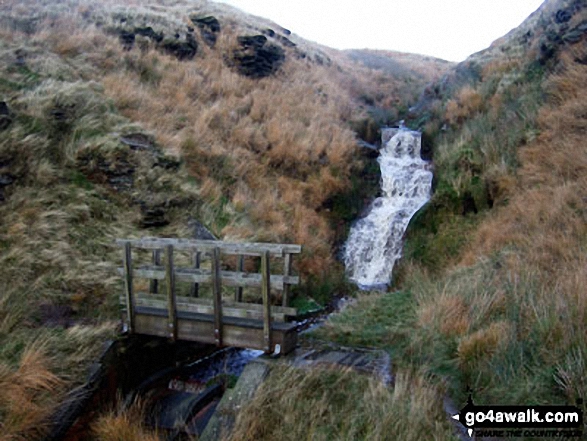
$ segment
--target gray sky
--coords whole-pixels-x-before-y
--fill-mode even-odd
[[[252,14],[268,18],[303,38],[338,49],[359,48],[384,49],[424,54],[453,61],[461,61],[471,54],[487,47],[495,40],[516,27],[542,4],[542,0],[367,0],[358,1],[338,0],[217,0],[237,7]]]

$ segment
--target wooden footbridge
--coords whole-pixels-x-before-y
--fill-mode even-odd
[[[254,243],[234,243],[206,240],[143,238],[139,239],[119,239],[115,242],[123,248],[123,267],[118,269],[124,280],[124,294],[120,299],[125,308],[124,320],[129,333],[168,337],[172,339],[264,350],[268,353],[276,352],[287,353],[295,348],[297,341],[296,323],[287,322],[298,314],[295,308],[288,307],[291,286],[299,283],[299,277],[292,275],[292,256],[301,252],[301,245]],[[281,262],[282,272],[273,274],[270,269]],[[278,299],[282,305],[273,305]]]

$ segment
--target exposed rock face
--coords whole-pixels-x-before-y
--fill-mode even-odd
[[[0,131],[7,129],[10,124],[11,124],[12,120],[11,113],[6,102],[2,101],[0,101]]]
[[[148,26],[150,27],[139,27],[135,28],[135,33],[142,36],[147,37],[154,41],[158,43],[162,41],[164,37],[164,34],[155,32],[152,27]]]
[[[217,40],[217,34],[220,32],[221,28],[219,21],[213,16],[199,16],[193,15],[189,18],[194,24],[196,26],[200,29],[200,33],[204,42],[209,46],[213,48]]]
[[[166,217],[166,213],[163,207],[159,206],[150,206],[141,204],[141,208],[142,218],[140,222],[142,228],[150,228],[161,227],[169,224],[169,221]]]
[[[121,31],[119,37],[119,39],[125,50],[130,50],[133,48],[135,41],[135,34],[131,32],[125,31]]]
[[[561,9],[562,10],[558,10],[555,16],[555,19],[556,23],[564,23],[569,21],[572,17],[573,13],[569,10]]]
[[[161,46],[163,50],[181,60],[190,60],[194,58],[196,54],[198,46],[197,42],[191,33],[187,33],[186,36],[185,41],[182,41],[177,38],[174,40],[170,39],[164,40]]]
[[[149,38],[155,43],[158,48],[170,54],[175,56],[180,60],[190,60],[194,58],[197,52],[198,44],[193,34],[189,32],[185,34],[184,40],[178,32],[173,36],[169,38],[165,38],[164,32],[156,32],[151,26],[144,26],[142,27],[136,27],[128,29],[116,30],[114,32],[118,33],[119,39],[125,50],[130,50],[134,47],[137,35]]]
[[[276,72],[284,62],[285,58],[285,51],[279,46],[267,43],[267,38],[263,35],[256,35],[254,36],[244,36],[238,37],[238,41],[241,47],[233,52],[231,59],[227,60],[228,65],[234,65],[239,73],[245,76],[253,78],[261,78],[266,77]]]
[[[78,163],[81,170],[93,181],[100,183],[107,183],[115,190],[119,192],[125,192],[132,189],[134,180],[135,168],[124,155],[113,160],[109,160],[99,155],[95,156],[88,154],[78,157]]]

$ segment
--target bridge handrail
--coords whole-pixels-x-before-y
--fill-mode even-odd
[[[292,254],[301,253],[301,246],[292,244],[246,243],[230,243],[219,241],[164,238],[143,238],[139,239],[116,239],[116,244],[123,247],[123,267],[118,270],[124,278],[128,330],[132,333],[134,329],[136,306],[133,284],[133,277],[147,278],[151,280],[151,293],[158,294],[158,280],[166,279],[167,293],[167,307],[169,336],[173,339],[177,339],[178,332],[177,317],[178,308],[175,279],[193,281],[192,296],[197,297],[199,283],[212,283],[215,342],[218,346],[222,346],[222,284],[235,287],[235,302],[242,303],[242,286],[260,286],[263,300],[262,311],[264,343],[266,352],[271,350],[271,322],[274,315],[271,310],[270,294],[271,288],[283,290],[283,307],[287,307],[290,285],[299,283],[299,277],[291,275]],[[132,248],[152,250],[153,265],[139,268],[133,268],[132,249]],[[189,268],[174,266],[174,249],[192,251],[195,265]],[[261,256],[261,273],[244,273],[244,256]],[[221,254],[238,255],[237,271],[221,271],[220,258]],[[270,256],[284,258],[284,275],[270,274]],[[200,269],[200,261],[202,252],[211,258],[211,270]]]

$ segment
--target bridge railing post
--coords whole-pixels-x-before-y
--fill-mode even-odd
[[[127,313],[127,324],[129,333],[133,333],[135,326],[135,317],[133,289],[133,278],[132,259],[131,244],[127,241],[124,245],[123,260],[124,282]]]
[[[220,247],[214,247],[212,254],[212,279],[214,314],[214,333],[216,345],[221,346],[223,345],[222,312],[222,294],[220,264]]]
[[[286,279],[291,275],[292,267],[292,256],[290,253],[286,253],[284,257],[284,279],[285,277],[282,295],[282,306],[287,307],[289,302],[290,290],[290,285]]]
[[[156,249],[152,251],[152,255],[153,265],[156,266],[160,266],[161,264],[161,250],[157,249]],[[150,293],[154,294],[158,294],[159,283],[160,282],[156,279],[150,279]]]
[[[270,353],[272,349],[271,334],[271,304],[270,291],[271,287],[270,282],[270,270],[269,251],[263,251],[261,258],[262,284],[263,313],[263,325],[264,349],[266,353]]]
[[[193,254],[193,265],[196,270],[200,269],[201,259],[201,252],[196,250]],[[196,282],[191,285],[191,293],[192,297],[198,297],[199,295],[199,283]]]
[[[243,287],[238,285],[235,289],[235,302],[239,302],[238,303],[242,302],[243,292]],[[237,260],[237,266],[236,270],[241,273],[244,271],[244,256],[242,255],[238,255]]]
[[[168,320],[169,336],[174,340],[176,340],[178,335],[177,318],[177,313],[174,266],[173,259],[173,246],[168,244],[165,248],[165,266],[168,303]]]

